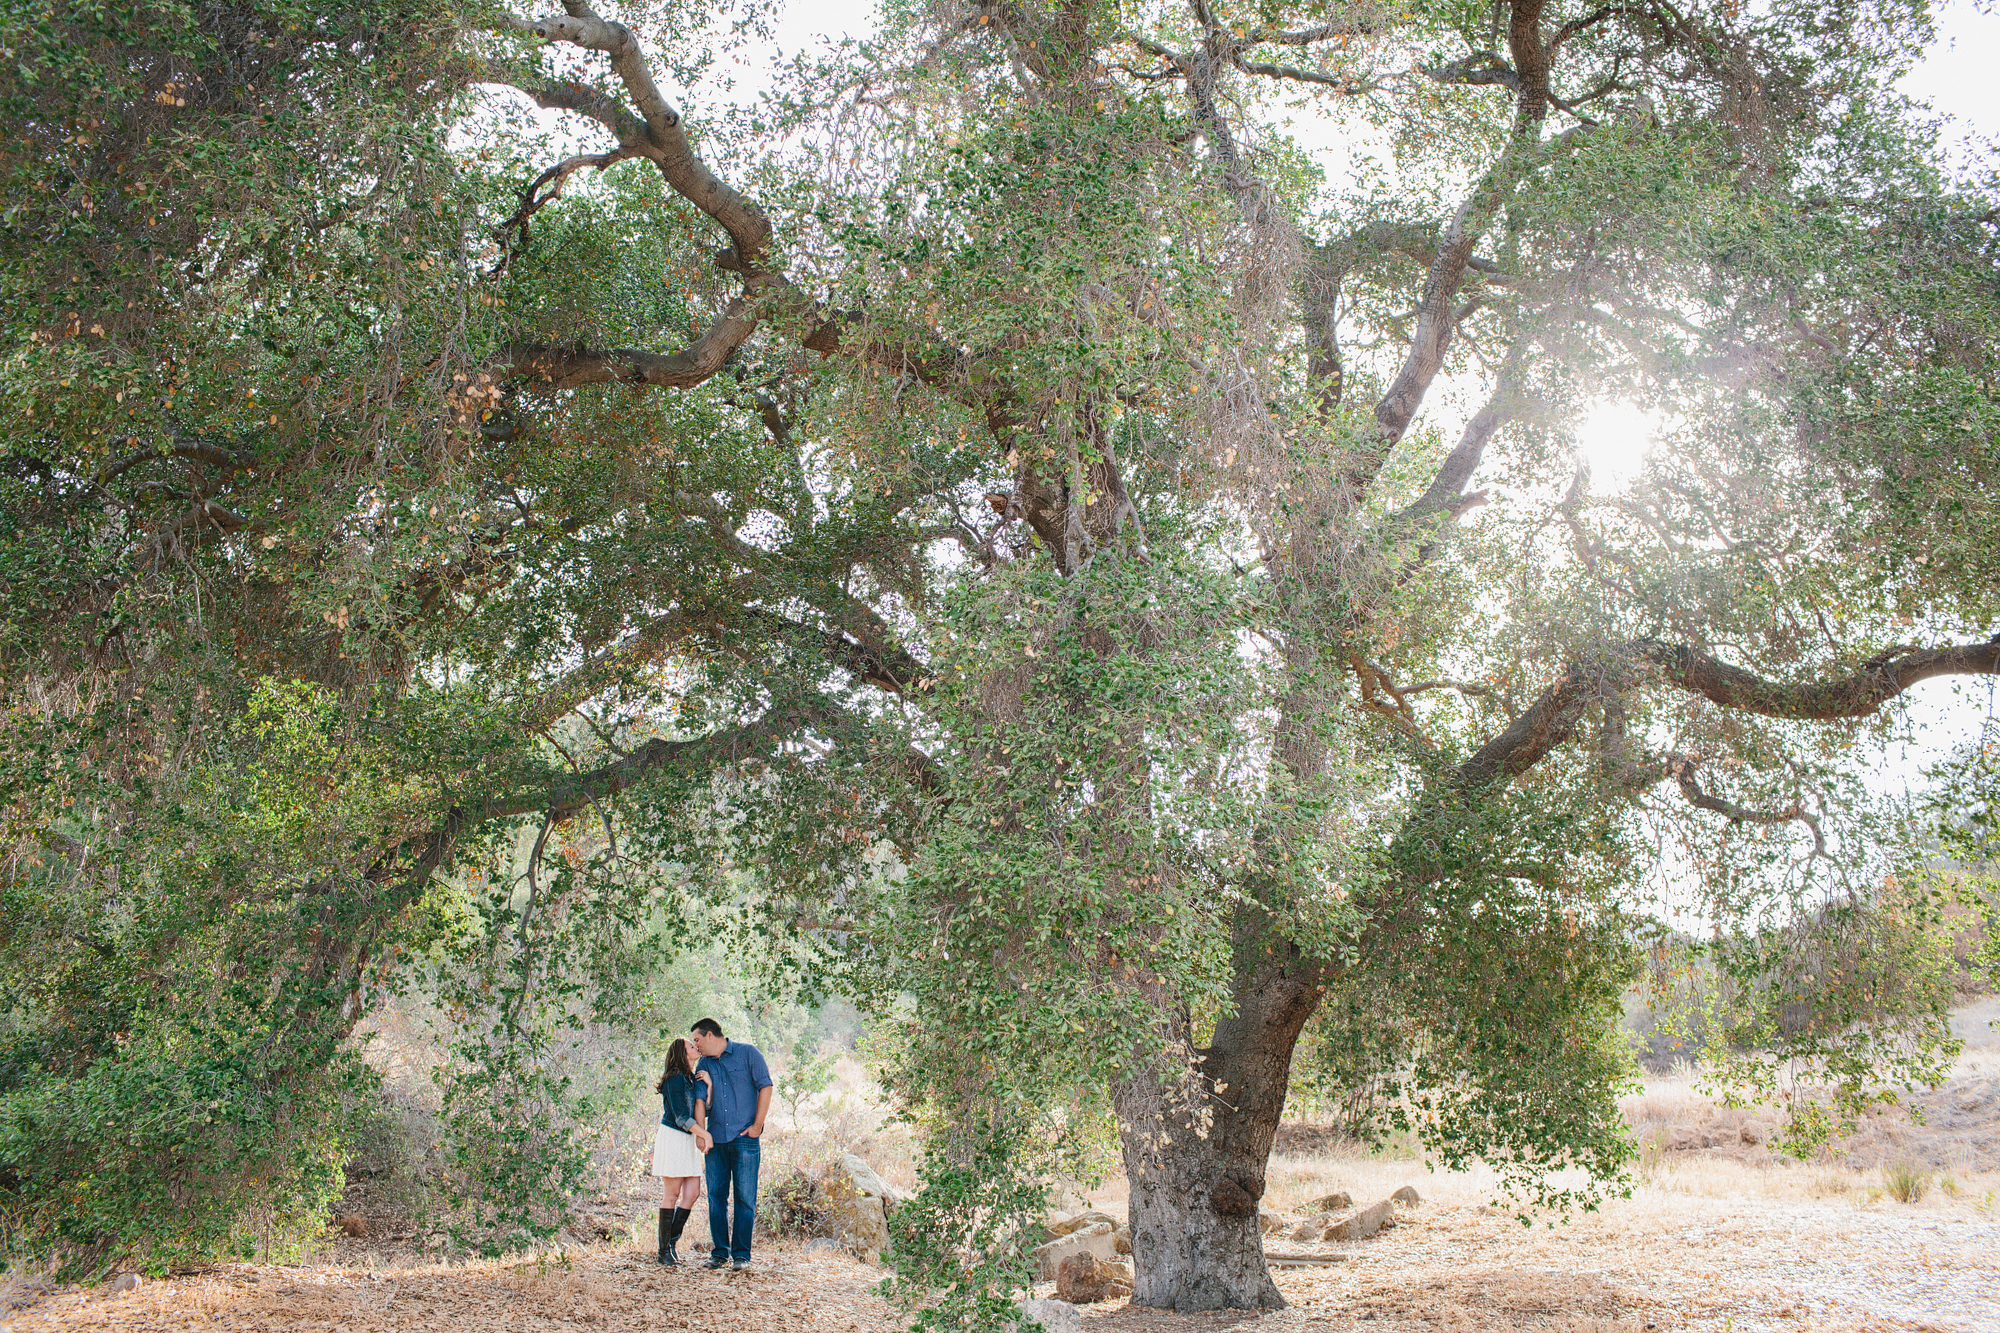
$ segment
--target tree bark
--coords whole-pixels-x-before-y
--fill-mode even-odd
[[[1167,1048],[1196,1056],[1188,1067],[1152,1066],[1112,1086],[1129,1186],[1130,1228],[1134,1252],[1134,1305],[1178,1311],[1282,1308],[1287,1304],[1268,1274],[1259,1219],[1269,1155],[1286,1097],[1291,1061],[1299,1035],[1323,994],[1322,967],[1268,929],[1266,913],[1248,908],[1239,913],[1235,934],[1236,974],[1233,1011],[1219,1019],[1212,1046],[1200,1052],[1188,1051],[1184,1018]]]

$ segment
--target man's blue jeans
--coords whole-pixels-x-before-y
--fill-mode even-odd
[[[709,1222],[713,1257],[743,1263],[750,1260],[761,1146],[759,1139],[741,1136],[724,1143],[715,1144],[705,1154],[705,1177],[709,1206]],[[733,1232],[731,1228],[730,1205],[732,1194],[734,1205]]]

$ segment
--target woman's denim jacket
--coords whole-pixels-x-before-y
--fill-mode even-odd
[[[696,1127],[694,1116],[694,1104],[700,1095],[700,1085],[693,1079],[684,1074],[676,1072],[665,1079],[660,1089],[663,1099],[663,1113],[661,1123],[692,1133]]]

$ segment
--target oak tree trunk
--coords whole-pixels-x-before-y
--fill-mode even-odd
[[[1234,1010],[1218,1021],[1212,1047],[1197,1053],[1192,1080],[1182,1071],[1147,1070],[1115,1083],[1112,1091],[1130,1189],[1130,1226],[1136,1273],[1132,1304],[1176,1311],[1282,1308],[1286,1303],[1269,1277],[1258,1219],[1268,1158],[1285,1102],[1291,1059],[1302,1027],[1319,1003],[1323,989],[1321,967],[1266,931],[1264,913],[1239,916]]]

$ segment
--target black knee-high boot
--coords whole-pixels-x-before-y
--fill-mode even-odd
[[[676,1247],[692,1211],[685,1208],[677,1208],[670,1210],[662,1210],[662,1220],[661,1263],[676,1265],[680,1263]]]

